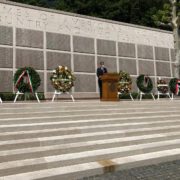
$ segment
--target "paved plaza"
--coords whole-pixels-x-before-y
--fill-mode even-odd
[[[75,102],[59,100],[55,102],[29,103],[24,102],[15,104],[11,103],[5,103],[1,104],[0,113],[0,180],[30,180],[34,179],[53,180],[75,180],[79,179],[108,180],[138,180],[176,180],[180,179],[180,131],[180,100],[173,100],[165,99],[157,101],[149,100],[137,101],[101,102],[97,100],[75,101]]]

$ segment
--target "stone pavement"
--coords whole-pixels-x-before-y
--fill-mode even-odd
[[[78,180],[180,180],[180,160],[175,160],[177,161],[173,161],[164,163],[160,163],[155,165],[151,165],[142,167],[133,168],[129,170],[118,171],[113,173],[108,173],[101,175],[92,176],[90,177],[86,177]]]
[[[75,180],[98,175],[96,178],[109,178],[110,180],[115,177],[116,179],[122,176],[130,179],[137,178],[141,179],[154,178],[152,174],[157,174],[157,168],[156,164],[163,163],[170,161],[180,160],[180,100],[169,100],[151,101],[134,101],[106,102],[92,101],[60,102],[30,103],[4,103],[0,105],[0,180],[31,180],[35,179],[48,180]],[[179,163],[175,166],[166,166],[167,163],[158,172],[168,178],[168,169],[174,169],[177,173],[179,169]],[[178,177],[178,174],[172,173],[172,178]],[[106,175],[110,172],[114,173],[110,175]],[[161,175],[160,180],[165,178]],[[137,168],[139,167],[145,167],[147,168]],[[130,176],[137,175],[134,177]]]

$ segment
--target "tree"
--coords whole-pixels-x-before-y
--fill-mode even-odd
[[[176,58],[175,71],[175,77],[179,78],[179,74],[180,60],[180,14],[179,10],[180,6],[180,1],[178,0],[170,0],[172,5],[172,25],[173,29],[174,41],[174,45]]]
[[[174,42],[174,46],[176,59],[175,64],[174,66],[175,70],[174,74],[176,78],[179,78],[180,58],[180,0],[169,0],[169,3],[164,4],[163,9],[158,11],[154,16],[153,14],[153,18],[156,25],[164,29],[171,29],[173,30]]]

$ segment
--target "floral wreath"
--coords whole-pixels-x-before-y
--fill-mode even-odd
[[[172,78],[169,83],[169,87],[171,92],[174,94],[178,93],[177,92],[177,83],[178,79],[176,78]]]
[[[150,93],[152,91],[153,87],[153,83],[150,77],[146,75],[142,75],[142,74],[138,76],[136,81],[137,85],[141,92],[142,91],[144,93]]]
[[[123,93],[129,93],[132,87],[131,88],[132,84],[132,80],[129,74],[130,73],[123,72],[125,71],[120,71],[119,74],[119,79],[117,87],[118,88],[118,92]]]
[[[55,89],[61,92],[66,92],[70,91],[70,90],[74,85],[73,81],[75,81],[75,78],[70,70],[65,66],[60,66],[56,68],[53,72],[53,73],[50,78],[52,85]]]
[[[39,74],[31,67],[26,67],[22,68],[19,68],[14,75],[14,85],[16,89],[20,92],[25,93],[31,92],[32,93],[36,91],[40,85],[41,81]]]
[[[157,88],[159,92],[164,93],[164,94],[168,92],[168,86],[163,86],[163,85],[167,85],[166,81],[162,79],[160,79],[157,81],[157,85],[159,85],[159,86],[157,86]],[[161,86],[162,85],[162,86]]]

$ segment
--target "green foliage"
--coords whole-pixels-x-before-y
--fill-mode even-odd
[[[176,90],[177,78],[172,78],[169,83],[169,87],[171,92],[174,94],[176,93]]]
[[[170,4],[164,4],[163,7],[164,8],[159,10],[156,12],[157,13],[153,15],[152,18],[157,27],[162,27],[164,29],[171,29],[171,13],[172,9],[171,11],[172,8]]]
[[[20,76],[23,72],[24,70],[28,70],[32,85],[32,86],[34,93],[40,85],[41,81],[39,74],[32,68],[30,67],[23,67],[25,68],[21,68],[17,70],[14,76],[14,84],[15,84]],[[27,92],[31,92],[31,90],[29,84],[23,81],[23,78],[19,83],[17,87],[18,91],[23,93]]]
[[[153,83],[150,77],[144,75],[140,75],[137,77],[137,81],[136,79],[137,86],[141,92],[142,91],[144,93],[150,93],[152,91],[153,87]]]

